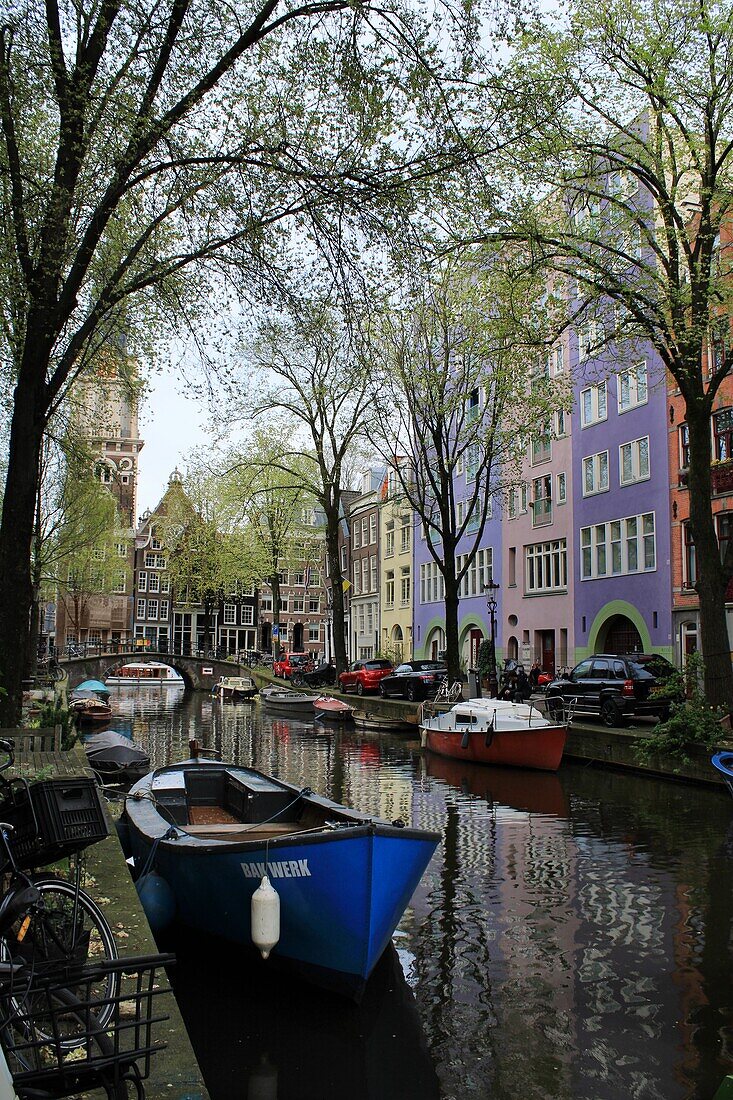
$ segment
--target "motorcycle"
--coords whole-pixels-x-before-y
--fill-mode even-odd
[[[308,672],[302,671],[293,672],[290,678],[290,682],[292,686],[306,686],[315,688],[329,686],[336,684],[337,675],[335,666],[329,662],[323,662],[311,671]]]

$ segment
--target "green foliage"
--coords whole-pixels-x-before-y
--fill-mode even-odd
[[[668,681],[660,693],[669,696],[683,693],[685,697],[683,702],[670,701],[670,713],[668,718],[656,726],[651,736],[643,739],[635,746],[635,751],[640,760],[646,763],[655,755],[667,755],[678,759],[683,763],[690,763],[690,754],[696,749],[714,750],[724,737],[721,722],[726,713],[721,709],[711,706],[707,701],[702,686],[704,679],[704,664],[700,653],[693,653],[688,658],[683,672],[679,672]]]
[[[27,728],[40,729],[54,728],[57,724],[61,726],[61,750],[68,750],[76,744],[77,734],[73,722],[73,717],[70,711],[64,708],[60,699],[57,699],[55,703],[45,702]]]
[[[484,639],[479,646],[477,660],[478,670],[482,677],[487,677],[491,671],[491,661],[492,649],[490,640]]]

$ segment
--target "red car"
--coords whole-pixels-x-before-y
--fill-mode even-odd
[[[377,692],[380,680],[391,673],[394,667],[391,661],[384,659],[368,659],[354,662],[349,670],[339,674],[339,685],[343,691],[353,690],[360,696],[367,692]]]
[[[292,653],[286,654],[280,659],[273,663],[273,672],[275,676],[286,679],[290,679],[291,675],[296,669],[300,671],[309,671],[313,666],[312,658],[310,654],[304,653]]]

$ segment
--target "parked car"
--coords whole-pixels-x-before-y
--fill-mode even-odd
[[[316,688],[334,685],[336,681],[336,667],[330,662],[322,662],[310,671],[296,667],[291,674],[290,681],[293,686],[306,686]]]
[[[313,661],[310,654],[304,652],[302,653],[290,653],[273,662],[273,672],[275,676],[289,680],[295,668],[303,672],[312,670],[313,665]]]
[[[394,671],[394,664],[386,658],[354,661],[349,670],[339,674],[339,685],[343,691],[353,690],[360,696],[367,692],[376,692],[379,688],[379,684],[382,679]]]
[[[447,675],[447,668],[444,664],[431,660],[414,660],[400,665],[394,671],[379,681],[379,692],[382,697],[397,696],[405,697],[411,701],[423,700],[436,693],[441,682]]]
[[[655,654],[633,654],[627,655],[597,654],[579,663],[569,674],[553,681],[546,690],[548,713],[559,714],[561,701],[564,705],[574,704],[576,711],[596,715],[609,727],[623,724],[627,718],[642,716],[656,716],[663,720],[667,716],[671,696],[661,690],[664,684],[675,672],[674,666],[664,658]]]

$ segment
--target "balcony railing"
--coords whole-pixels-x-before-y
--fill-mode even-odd
[[[733,493],[733,461],[715,464],[711,468],[712,492],[719,495]]]

